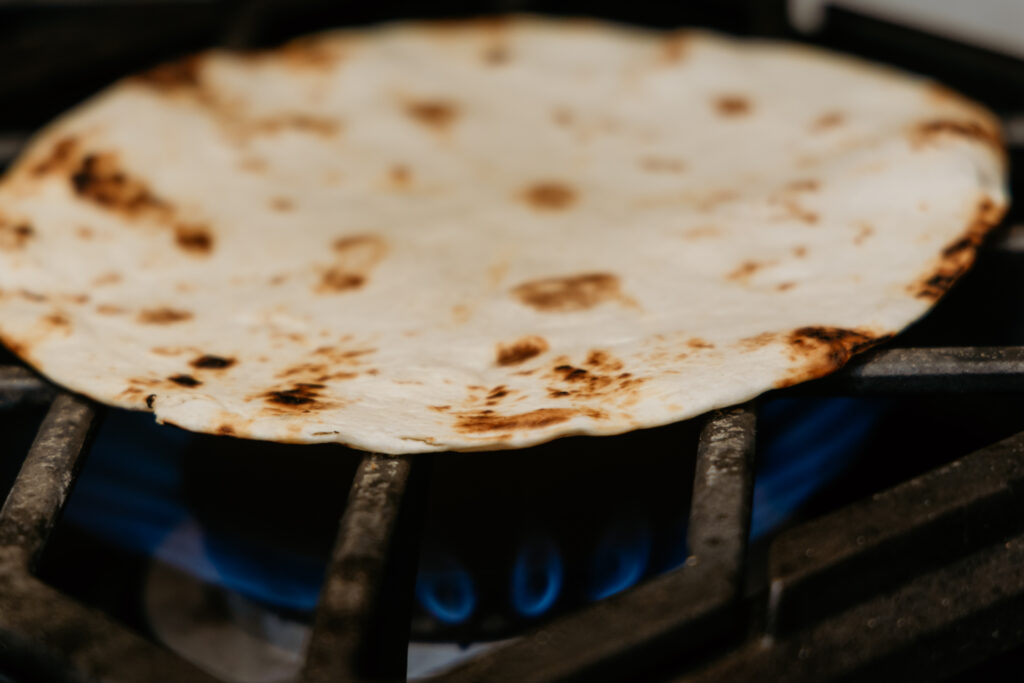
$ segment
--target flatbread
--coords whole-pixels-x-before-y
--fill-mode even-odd
[[[977,243],[1005,210],[1005,161],[997,120],[983,109],[928,81],[813,49],[687,31],[662,34],[594,22],[516,18],[459,23],[409,23],[319,35],[273,51],[241,54],[215,50],[122,80],[39,133],[0,186],[0,329],[6,345],[57,383],[114,406],[153,411],[159,421],[196,431],[288,442],[334,442],[389,453],[524,447],[569,434],[609,434],[670,423],[827,373],[922,315],[972,263]]]

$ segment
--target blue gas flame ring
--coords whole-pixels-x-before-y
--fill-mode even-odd
[[[647,567],[651,549],[651,533],[646,523],[636,520],[614,522],[608,527],[598,542],[592,557],[589,597],[593,600],[601,600],[628,588],[638,582],[643,576]]]
[[[554,605],[561,590],[563,579],[563,564],[558,548],[549,536],[536,536],[525,541],[520,545],[512,568],[511,581],[512,605],[519,614],[526,617],[535,617],[541,615]]]
[[[462,564],[452,555],[442,552],[433,552],[421,558],[421,566],[416,579],[415,593],[418,601],[425,610],[441,622],[453,625],[463,623],[471,617],[476,607],[477,597],[472,577]]]

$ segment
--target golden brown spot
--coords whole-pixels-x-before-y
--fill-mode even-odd
[[[201,226],[181,224],[175,227],[175,243],[183,250],[194,255],[207,255],[212,251],[213,245],[213,239],[209,231],[205,228]]]
[[[243,126],[254,133],[276,134],[286,131],[295,131],[327,137],[335,136],[340,131],[340,124],[338,120],[298,113],[292,113],[268,118],[254,119]]]
[[[406,165],[394,165],[389,172],[389,176],[392,183],[397,186],[404,187],[410,184],[412,177],[412,172]]]
[[[790,218],[812,225],[819,223],[819,215],[815,212],[804,208],[797,200],[790,196],[775,197],[772,202],[780,205],[786,212],[786,218]]]
[[[42,319],[45,324],[55,327],[70,327],[70,320],[64,315],[60,313],[53,313],[45,316]]]
[[[569,312],[586,310],[608,301],[621,298],[619,280],[616,276],[605,273],[591,273],[573,276],[545,278],[523,283],[511,290],[512,295],[519,299],[522,303],[542,312]]]
[[[736,117],[745,115],[751,112],[752,108],[751,102],[745,96],[731,94],[717,97],[714,101],[714,105],[717,112],[721,115],[727,117]]]
[[[777,334],[772,332],[765,332],[760,334],[742,339],[739,342],[739,346],[747,350],[755,350],[771,343],[777,338]]]
[[[780,292],[789,290],[795,287],[796,283],[792,282],[783,282],[776,285],[775,289]]]
[[[419,123],[440,131],[447,130],[455,120],[458,114],[457,108],[453,103],[442,100],[422,100],[408,103],[406,107],[407,114]]]
[[[570,110],[563,108],[558,108],[552,112],[552,120],[558,125],[564,127],[569,127],[574,123],[575,119],[574,115]]]
[[[451,406],[449,405],[437,405],[433,406],[428,406],[430,410],[437,412],[446,412],[450,410]]]
[[[241,160],[239,166],[246,171],[256,173],[260,173],[266,171],[267,167],[267,162],[263,159],[248,157]]]
[[[190,56],[183,59],[159,65],[135,76],[135,81],[163,91],[196,88],[200,86],[201,72],[201,59],[197,56]]]
[[[19,250],[24,248],[28,242],[35,234],[34,228],[27,222],[22,221],[18,222],[7,222],[4,218],[0,217],[0,249],[7,250]]]
[[[236,433],[235,428],[231,425],[226,423],[219,425],[216,429],[216,434],[228,436],[234,436]]]
[[[682,160],[666,157],[644,157],[639,160],[640,167],[647,171],[657,173],[667,173],[676,174],[683,173],[686,169],[686,165]]]
[[[549,346],[546,340],[540,336],[532,335],[523,337],[510,344],[499,344],[497,348],[496,361],[497,365],[505,366],[518,364],[535,357],[547,351]]]
[[[93,239],[94,233],[92,229],[86,226],[81,226],[76,229],[76,234],[78,238],[84,241],[88,241]]]
[[[335,253],[336,263],[323,272],[317,291],[324,293],[338,293],[361,287],[366,283],[369,273],[385,255],[387,251],[387,243],[382,239],[372,235],[354,235],[337,239],[331,246]]]
[[[663,42],[660,53],[661,61],[666,64],[675,64],[683,60],[689,50],[691,38],[690,33],[683,31],[678,31],[669,35]]]
[[[800,364],[792,375],[776,383],[777,389],[823,376],[840,368],[855,354],[866,350],[891,338],[893,335],[879,335],[870,331],[828,327],[811,326],[797,329],[790,333],[787,339],[792,359]]]
[[[193,315],[191,312],[164,307],[152,309],[145,309],[140,312],[138,317],[138,321],[143,324],[172,324],[192,319]]]
[[[95,310],[102,315],[118,315],[126,313],[126,309],[115,305],[107,304],[99,304]]]
[[[272,210],[280,212],[286,212],[291,211],[294,207],[294,203],[289,197],[277,196],[270,200],[269,205]]]
[[[874,228],[868,224],[861,224],[859,228],[858,232],[854,238],[853,243],[858,246],[862,244],[875,233]]]
[[[121,276],[115,272],[109,272],[102,274],[92,281],[93,286],[102,286],[115,284],[121,281]]]
[[[482,55],[483,62],[492,66],[497,66],[507,63],[510,59],[510,53],[507,47],[503,45],[497,44],[485,49]]]
[[[577,414],[576,410],[565,408],[543,408],[524,413],[511,415],[498,415],[490,411],[483,411],[464,413],[459,415],[455,424],[456,430],[465,433],[477,433],[510,430],[520,430],[541,428],[568,421]]]
[[[808,252],[807,247],[799,245],[792,249],[793,255],[797,258],[804,258]]]
[[[749,260],[742,263],[732,271],[726,275],[726,279],[736,282],[743,283],[748,283],[755,273],[771,264],[767,262],[761,262]]]
[[[205,354],[191,361],[190,365],[195,368],[200,369],[225,369],[230,367],[236,363],[235,358],[227,358],[209,354]]]
[[[820,187],[819,181],[812,179],[803,179],[791,182],[785,186],[787,190],[799,192],[802,191],[817,191]]]
[[[714,344],[700,338],[693,337],[695,338],[691,338],[686,342],[687,346],[693,349],[710,349],[714,348]]]
[[[166,211],[168,207],[164,201],[154,196],[142,182],[127,175],[118,168],[116,158],[112,153],[86,155],[79,166],[72,174],[70,180],[74,191],[81,197],[108,209],[121,211],[130,215],[136,215],[144,211]]]
[[[999,206],[986,197],[979,201],[973,218],[962,236],[944,248],[937,264],[930,274],[910,286],[910,291],[917,297],[935,301],[942,297],[952,286],[973,264],[978,246],[991,228],[998,224],[1005,210],[1005,206]]]
[[[614,401],[626,406],[634,403],[639,399],[638,387],[647,380],[635,377],[629,372],[622,372],[625,363],[603,350],[591,350],[585,361],[578,366],[569,363],[569,358],[564,356],[555,359],[556,366],[544,376],[552,381],[552,385],[548,386],[548,396],[552,398],[570,397],[574,399],[590,400],[599,399],[605,403]]]
[[[523,199],[534,208],[541,210],[562,210],[574,203],[577,197],[575,190],[565,184],[554,181],[546,181],[532,185],[523,192]]]
[[[815,119],[811,126],[812,130],[817,131],[824,131],[841,125],[844,121],[844,115],[840,112],[833,111],[827,112]]]
[[[75,138],[71,137],[64,137],[56,142],[47,155],[33,166],[29,170],[32,175],[39,176],[66,169],[77,149],[77,142]]]
[[[169,377],[168,380],[180,386],[191,388],[202,385],[202,382],[187,374],[181,374]]]
[[[945,135],[959,136],[979,142],[988,146],[997,151],[1001,157],[1004,153],[1004,144],[1000,131],[978,121],[968,120],[963,121],[944,119],[923,122],[914,131],[912,141],[915,147],[921,147]]]

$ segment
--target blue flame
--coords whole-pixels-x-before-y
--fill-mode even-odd
[[[759,454],[760,469],[754,485],[751,538],[757,538],[781,524],[823,485],[837,476],[857,453],[888,406],[884,401],[841,397],[825,399],[777,399],[766,403],[760,412],[765,434]]]
[[[608,527],[599,541],[592,557],[592,582],[588,596],[593,600],[601,600],[628,588],[640,580],[646,570],[651,548],[651,534],[646,524],[636,521],[622,521],[614,523]]]
[[[555,543],[546,535],[529,539],[520,545],[512,570],[511,590],[513,606],[519,614],[528,617],[538,616],[548,610],[555,602],[560,592],[563,579],[563,566],[561,556]]]
[[[422,607],[439,620],[448,624],[459,624],[469,619],[476,607],[477,598],[472,577],[459,561],[447,553],[435,552],[421,557],[421,566],[416,579],[415,594]]]

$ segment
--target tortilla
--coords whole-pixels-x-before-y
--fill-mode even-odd
[[[454,23],[410,23],[322,34],[264,53],[211,51],[123,80],[66,115],[38,135],[0,185],[0,331],[7,346],[54,381],[112,406],[153,411],[159,421],[202,432],[287,442],[336,442],[387,453],[524,447],[569,434],[612,434],[670,423],[826,374],[921,316],[972,263],[978,243],[1005,211],[1005,160],[997,120],[985,110],[930,82],[825,52],[778,43],[736,40],[700,32],[657,33],[594,22],[517,17]]]

